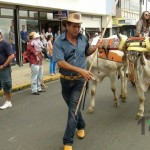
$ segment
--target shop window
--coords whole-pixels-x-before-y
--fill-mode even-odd
[[[2,30],[3,36],[6,41],[10,43],[13,49],[14,54],[16,54],[16,45],[15,40],[14,27],[14,23],[13,19],[5,18],[0,18],[0,29]],[[12,61],[11,65],[15,65],[16,63],[16,59],[15,57],[13,61]]]
[[[13,16],[13,9],[7,9],[1,8],[1,15],[4,16]]]
[[[47,19],[47,13],[45,12],[40,12],[40,18],[43,19]]]
[[[125,24],[125,20],[118,20],[118,24]]]
[[[1,29],[5,40],[9,42],[9,36],[10,26],[14,25],[13,24],[13,20],[8,18],[0,18],[0,29]]]
[[[23,63],[28,63],[28,62],[26,58],[27,58],[27,50],[26,52],[27,48],[27,43],[29,39],[28,36],[30,32],[34,31],[38,33],[39,33],[38,22],[38,20],[21,19],[20,19],[20,32],[21,40],[20,44],[21,44],[20,46],[21,50],[20,50],[22,53]],[[24,32],[21,32],[22,31]]]
[[[38,12],[36,11],[29,11],[29,17],[34,18],[38,18]]]
[[[40,13],[40,18],[42,19],[46,19],[50,20],[53,19],[53,13],[41,12]]]
[[[20,10],[19,12],[19,16],[22,17],[28,17],[28,11],[26,11]]]

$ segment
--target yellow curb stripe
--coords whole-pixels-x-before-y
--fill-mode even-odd
[[[12,87],[12,92],[18,91],[29,87],[31,86],[31,83],[29,82],[24,83],[26,82],[19,84],[18,84]],[[44,82],[47,82],[57,80],[60,78],[60,74],[56,74],[58,75],[50,76],[51,75],[45,76],[43,78]],[[4,93],[2,89],[0,92],[0,96],[2,96]]]

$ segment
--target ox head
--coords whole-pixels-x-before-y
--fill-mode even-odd
[[[131,80],[131,82],[136,82],[138,78],[138,73],[142,65],[145,65],[146,61],[145,56],[145,52],[150,52],[150,41],[149,37],[145,38],[134,37],[132,38],[127,38],[127,37],[120,34],[117,34],[117,35],[120,40],[120,45],[119,49],[124,51],[125,56],[127,65],[128,73],[129,80]]]

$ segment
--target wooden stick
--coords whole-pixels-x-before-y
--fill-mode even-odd
[[[100,38],[100,40],[101,42],[104,36],[109,23],[112,17],[112,15],[118,2],[118,0],[116,0],[114,5],[112,9],[112,11],[109,17],[109,21],[108,19],[107,24],[104,29]],[[77,106],[75,111],[75,115],[77,115],[78,110],[82,99],[83,93],[84,93],[87,81],[85,81],[82,89],[81,92]],[[90,66],[89,71],[91,71],[93,64],[94,61],[93,61],[97,53],[98,49],[97,47],[96,51],[95,51],[93,56],[91,62]]]

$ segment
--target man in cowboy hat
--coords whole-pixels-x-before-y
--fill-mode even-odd
[[[78,138],[83,139],[85,136],[85,122],[82,116],[80,109],[79,109],[77,114],[75,117],[75,112],[78,102],[80,95],[84,82],[89,80],[93,77],[91,72],[86,70],[86,56],[88,56],[92,54],[96,50],[96,46],[90,46],[86,37],[80,33],[80,29],[82,22],[80,13],[72,13],[68,16],[67,20],[63,21],[63,24],[66,28],[66,32],[64,32],[54,41],[54,45],[53,57],[54,61],[56,61],[60,69],[59,70],[61,76],[60,80],[62,88],[62,95],[68,107],[68,117],[67,124],[63,139],[64,149],[65,150],[72,150],[73,139],[76,131],[76,133]]]
[[[11,68],[10,64],[11,62],[14,58],[13,50],[10,44],[4,40],[3,39],[3,35],[1,29],[0,31],[0,82],[2,86],[2,88],[4,92],[5,100],[6,98],[4,105],[0,107],[0,109],[5,109],[11,107],[12,107],[11,98],[12,83],[11,74]]]
[[[27,50],[29,54],[30,60],[29,62],[31,67],[31,91],[33,95],[40,95],[40,92],[42,92],[41,87],[42,73],[43,75],[42,64],[42,55],[41,51],[36,51],[35,47],[32,44],[33,39],[37,37],[37,33],[35,32],[31,32],[29,35],[29,39],[30,41],[27,46]],[[38,56],[38,61],[37,59]]]

